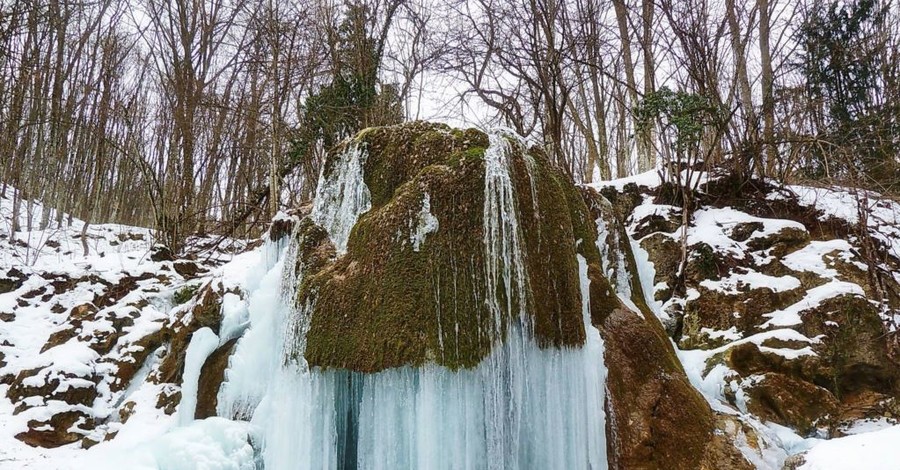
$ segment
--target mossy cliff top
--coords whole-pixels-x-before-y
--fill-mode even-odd
[[[313,305],[304,355],[311,366],[371,372],[404,365],[418,365],[431,361],[451,368],[474,367],[485,357],[514,320],[533,326],[533,334],[540,347],[578,347],[585,341],[576,253],[588,259],[594,322],[599,321],[619,303],[601,272],[595,225],[579,190],[536,148],[527,149],[520,141],[508,138],[509,148],[504,156],[513,190],[524,270],[524,303],[506,297],[507,287],[501,277],[496,293],[487,293],[485,231],[485,152],[491,143],[488,135],[475,129],[458,130],[442,125],[416,122],[397,126],[366,129],[328,155],[324,178],[334,177],[335,160],[352,145],[363,150],[363,179],[371,196],[371,208],[359,216],[349,235],[346,254],[308,268],[298,292],[298,303]],[[486,300],[495,295],[500,305],[509,305],[497,324]],[[515,319],[522,311],[528,318]]]

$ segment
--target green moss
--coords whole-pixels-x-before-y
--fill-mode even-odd
[[[698,282],[703,280],[714,279],[719,279],[719,273],[715,253],[711,247],[704,243],[699,243],[691,247],[691,259],[689,263],[688,270],[693,272],[689,273],[690,278]]]
[[[368,372],[431,361],[454,369],[474,367],[489,353],[496,340],[492,315],[485,302],[484,193],[484,153],[489,141],[485,134],[473,129],[458,132],[442,126],[414,123],[409,125],[372,129],[360,138],[369,151],[364,175],[372,196],[372,209],[360,217],[349,236],[347,254],[332,261],[328,256],[308,273],[298,292],[298,302],[315,304],[304,355],[312,366]],[[594,225],[579,190],[540,153],[531,151],[527,161],[524,149],[517,146],[510,160],[516,194],[527,275],[527,310],[533,314],[534,336],[542,347],[580,346],[585,339],[577,253],[586,257],[591,284],[592,307],[600,318],[619,306],[618,300],[601,272]],[[439,229],[427,236],[417,252],[409,241],[426,193],[430,196],[431,212],[439,220]],[[312,246],[302,249],[324,251],[321,235]],[[506,334],[508,319],[504,318],[499,326],[501,335]],[[497,294],[503,296],[507,286],[500,285]]]
[[[479,176],[483,174],[483,161],[468,161],[456,172],[443,165],[430,165],[410,182],[399,187],[394,198],[381,207],[362,216],[351,234],[347,255],[311,278],[302,295],[315,296],[316,308],[307,342],[306,358],[313,365],[369,372],[404,365],[418,365],[430,359],[452,368],[475,366],[490,350],[489,316],[483,301],[483,258],[480,234],[483,198]],[[429,235],[417,253],[409,242],[410,222],[418,212],[425,192],[431,194],[431,210],[440,222],[439,230]]]
[[[869,301],[861,296],[843,295],[825,301],[816,309],[809,313],[804,313],[803,333],[811,337],[823,337],[822,341],[815,346],[817,352],[827,363],[831,374],[830,383],[819,383],[840,399],[845,396],[866,389],[888,394],[895,394],[900,380],[897,363],[889,357],[888,335],[877,311]]]
[[[486,148],[477,146],[472,146],[463,153],[466,158],[484,158],[484,153],[485,155]]]
[[[199,284],[190,284],[192,285],[187,285],[178,290],[174,294],[173,299],[176,305],[180,305],[185,303],[192,299],[199,288]]]
[[[412,179],[419,171],[430,165],[449,162],[456,153],[468,151],[472,146],[479,146],[488,139],[485,134],[473,129],[453,133],[448,126],[441,124],[415,122],[402,125],[369,129],[357,135],[354,141],[366,147],[368,155],[364,169],[366,183],[371,193],[373,207],[381,206],[392,198],[396,189],[403,183]]]
[[[519,211],[519,217],[526,256],[525,260],[529,276],[530,298],[535,329],[534,334],[540,346],[547,347],[577,346],[583,344],[585,335],[582,317],[581,291],[577,258],[576,241],[581,234],[580,221],[585,217],[579,212],[584,206],[577,206],[581,198],[571,196],[578,193],[572,183],[552,166],[542,152],[532,151],[526,156],[522,156],[523,149],[514,144],[518,158],[511,159],[511,175],[514,181]],[[595,236],[588,236],[587,243],[593,243]]]

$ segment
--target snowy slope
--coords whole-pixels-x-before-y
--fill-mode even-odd
[[[868,266],[860,260],[859,238],[849,234],[848,239],[811,239],[806,226],[793,220],[761,217],[730,207],[702,206],[694,214],[688,227],[681,226],[681,208],[653,202],[652,190],[661,184],[655,172],[649,172],[638,176],[592,185],[599,191],[611,188],[621,194],[642,185],[642,199],[626,221],[648,306],[665,325],[675,328],[676,319],[686,315],[703,298],[711,297],[758,304],[759,297],[792,299],[784,307],[765,312],[755,324],[735,310],[730,328],[690,330],[691,324],[678,325],[681,343],[673,343],[690,379],[717,412],[737,417],[752,432],[741,446],[745,456],[760,468],[780,469],[789,456],[793,464],[805,462],[803,469],[865,469],[898,468],[896,437],[900,429],[895,418],[864,418],[839,423],[840,432],[848,436],[828,439],[827,430],[820,428],[817,435],[803,434],[753,414],[747,407],[747,392],[767,377],[763,375],[742,376],[729,367],[728,353],[740,345],[750,343],[769,357],[781,357],[785,363],[804,363],[802,358],[818,356],[824,336],[803,334],[811,329],[803,326],[811,312],[840,299],[865,297],[870,294],[864,280]],[[790,200],[816,211],[821,221],[833,218],[855,227],[863,214],[870,235],[885,258],[878,268],[900,282],[900,204],[869,193],[861,195],[851,190],[793,186],[769,193],[769,201]],[[688,245],[708,254],[702,259],[691,258],[688,269],[696,269],[707,258],[719,272],[695,284],[688,283],[685,295],[672,295],[667,276],[657,276],[657,269],[673,269],[670,253],[679,249],[685,229]],[[887,333],[896,331],[900,316],[876,302]],[[836,321],[824,322],[833,329],[842,328]]]
[[[107,224],[87,227],[88,256],[83,256],[82,223],[18,233],[12,243],[9,234],[10,200],[0,200],[5,225],[0,224],[0,277],[11,289],[0,295],[0,441],[0,469],[165,468],[244,469],[255,468],[258,457],[250,443],[262,437],[265,423],[236,421],[215,417],[194,421],[189,417],[196,402],[197,378],[206,356],[254,323],[259,331],[266,329],[267,308],[277,308],[285,247],[273,242],[235,256],[221,251],[197,260],[153,260],[153,233],[147,229]],[[847,277],[847,269],[863,270],[855,239],[806,240],[786,254],[766,242],[791,233],[808,234],[808,228],[793,220],[763,217],[730,207],[703,207],[695,213],[686,235],[690,244],[704,244],[741,267],[692,286],[685,295],[658,300],[656,295],[672,287],[656,280],[657,268],[640,243],[651,235],[680,241],[683,227],[648,234],[642,222],[650,217],[680,221],[679,209],[645,199],[633,211],[628,228],[648,306],[665,324],[697,298],[714,293],[734,297],[753,290],[797,297],[792,303],[765,313],[756,325],[697,331],[703,347],[681,345],[678,354],[691,381],[718,413],[734,417],[745,427],[739,434],[744,455],[760,468],[775,469],[801,453],[800,468],[812,470],[896,468],[900,428],[892,418],[858,420],[841,425],[843,437],[809,436],[753,414],[744,393],[763,376],[743,377],[718,359],[737,345],[750,344],[769,354],[793,361],[817,355],[823,337],[800,331],[805,313],[839,297],[863,297],[868,294],[858,279]],[[179,386],[161,379],[161,366],[168,358],[167,347],[146,340],[163,331],[173,335],[192,318],[206,289],[222,291],[222,322],[217,334],[205,328],[194,330],[184,358],[184,383]],[[801,203],[852,224],[859,223],[856,196],[844,190],[790,187]],[[30,447],[14,436],[56,416],[71,411],[83,419],[67,430],[77,435],[73,443],[52,449]],[[900,241],[899,205],[870,195],[866,222],[874,238],[895,254]],[[235,411],[257,387],[262,397],[269,363],[251,361],[241,365],[241,388],[220,394]],[[660,184],[653,173],[597,185],[623,191],[629,182],[650,187]],[[245,348],[253,348],[260,358],[273,347],[271,334],[247,334]],[[13,385],[42,391],[19,400],[7,397]],[[124,384],[116,378],[131,360],[143,364]],[[885,311],[882,320],[892,329],[900,320]],[[775,258],[786,269],[775,272],[768,268]],[[32,217],[40,221],[41,204],[34,203]],[[164,397],[185,397],[166,406]]]
[[[147,380],[163,352],[155,338],[177,318],[190,311],[196,301],[187,294],[208,282],[221,262],[232,257],[222,248],[193,261],[165,259],[155,252],[152,230],[113,224],[89,225],[86,230],[82,221],[65,217],[60,227],[51,213],[49,227],[38,229],[44,207],[38,201],[30,204],[31,232],[25,203],[19,220],[22,231],[10,234],[13,188],[9,188],[0,202],[0,358],[0,468],[80,468],[72,460],[84,454],[83,448],[117,435],[122,443],[142,441],[149,435],[160,434],[174,425],[174,418],[155,405],[169,384]],[[32,440],[58,439],[60,434],[72,444],[52,449],[32,448],[14,436],[29,432]],[[245,244],[228,240],[231,250]],[[193,240],[197,243],[208,243],[212,240]]]

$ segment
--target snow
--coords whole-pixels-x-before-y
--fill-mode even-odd
[[[152,230],[115,224],[89,224],[84,234],[90,252],[84,255],[81,234],[85,222],[64,215],[62,226],[56,224],[55,214],[51,212],[46,229],[38,227],[44,208],[39,202],[32,202],[32,230],[28,230],[28,215],[24,209],[20,216],[22,230],[10,235],[11,195],[16,190],[9,188],[6,197],[0,199],[0,277],[15,267],[25,278],[21,288],[0,295],[0,312],[13,314],[11,318],[0,323],[0,349],[7,364],[0,369],[0,375],[17,375],[23,371],[35,371],[20,382],[29,387],[49,387],[48,392],[62,398],[67,391],[96,388],[81,394],[90,398],[94,392],[97,397],[90,405],[71,404],[50,397],[28,396],[21,402],[28,408],[14,415],[15,405],[7,397],[8,386],[0,386],[0,468],[29,468],[52,469],[87,468],[75,462],[122,447],[130,447],[158,436],[175,426],[175,416],[169,416],[155,406],[159,394],[166,388],[177,391],[178,387],[151,383],[146,380],[159,362],[161,351],[152,351],[129,384],[117,384],[118,364],[135,363],[134,354],[144,348],[136,343],[184,313],[190,305],[173,306],[173,294],[188,284],[202,284],[203,280],[188,281],[174,271],[172,261],[151,261],[149,255],[156,241]],[[31,448],[13,436],[27,429],[29,419],[44,422],[63,411],[78,411],[98,421],[96,429],[86,430],[81,421],[70,429],[96,441],[102,441],[110,433],[117,433],[116,438],[84,451],[78,442],[55,449]],[[207,251],[197,254],[207,261],[195,261],[200,268],[213,269],[207,276],[219,275],[215,265],[232,257],[224,250]],[[114,292],[117,284],[129,277],[140,278],[123,296]],[[86,314],[76,321],[68,315],[75,307],[94,302],[98,308],[85,310]],[[55,346],[41,352],[51,334],[61,334],[71,331]],[[127,402],[133,411],[127,423],[121,423],[119,412]],[[93,349],[89,341],[111,337],[112,344]],[[226,239],[224,245],[239,249],[244,242]],[[198,245],[209,244],[210,240],[193,237],[189,242]],[[35,427],[42,430],[50,424]]]
[[[700,332],[705,335],[711,339],[722,339],[730,341],[735,341],[741,339],[742,335],[737,331],[737,327],[733,326],[726,330],[715,330],[708,328],[701,328]]]
[[[418,252],[421,246],[424,242],[427,235],[438,230],[439,226],[439,221],[431,212],[430,195],[425,192],[422,203],[422,207],[415,220],[415,227],[410,236],[410,240],[414,251]]]
[[[632,183],[638,186],[655,187],[660,184],[659,174],[654,170],[653,170],[627,177],[606,181],[599,181],[590,185],[599,191],[604,187],[612,187],[621,192],[623,191],[625,186]]]
[[[257,470],[256,457],[251,442],[254,438],[256,429],[248,423],[217,417],[212,417],[192,422],[188,425],[174,429],[170,432],[126,449],[118,449],[104,453],[90,452],[79,460],[76,468],[90,468],[100,470],[117,470],[126,468],[132,470]]]
[[[852,225],[859,223],[859,209],[861,205],[867,215],[866,224],[870,235],[884,245],[894,258],[900,260],[900,203],[884,197],[876,193],[848,188],[822,188],[802,186],[790,186],[789,188],[798,198],[801,204],[812,207],[821,212],[824,217],[834,217],[843,220]]]
[[[632,212],[630,217],[634,221],[640,221],[650,217],[656,216],[668,219],[674,216],[679,216],[680,210],[673,206],[669,205],[655,204],[649,201],[649,199],[644,201],[644,203],[636,207]]]
[[[805,227],[800,223],[787,220],[758,218],[731,208],[709,208],[695,210],[693,221],[693,227],[688,230],[688,244],[706,243],[716,252],[723,253],[742,260],[748,250],[748,243],[756,239],[768,237],[786,229],[794,229],[806,232]],[[746,241],[741,242],[733,240],[729,235],[732,228],[743,223],[757,223],[762,224],[763,228],[752,233]]]
[[[889,428],[897,424],[897,420],[883,417],[872,419],[864,419],[854,422],[849,426],[842,429],[842,432],[847,435],[854,435],[877,431]]]
[[[874,470],[895,470],[900,462],[900,426],[893,426],[884,429],[823,441],[807,452],[804,457],[806,463],[799,470],[855,470],[859,469]]]
[[[853,283],[834,280],[826,284],[809,289],[802,300],[783,309],[765,314],[763,316],[770,319],[762,325],[762,328],[791,326],[801,324],[802,320],[800,315],[802,312],[811,310],[820,306],[822,302],[834,298],[845,295],[851,295],[864,296],[863,289],[858,285]]]
[[[612,187],[621,193],[625,186],[632,183],[638,186],[642,186],[652,188],[661,185],[660,174],[657,170],[652,170],[630,176],[606,181],[598,181],[587,186],[589,186],[599,190],[605,187]],[[709,180],[709,174],[705,172],[685,170],[681,172],[682,179],[686,185],[692,186],[696,183],[702,184]]]
[[[788,275],[776,277],[764,274],[754,271],[750,271],[746,273],[732,273],[728,276],[717,281],[713,280],[705,280],[700,283],[701,286],[711,290],[718,291],[730,294],[736,294],[742,289],[760,289],[765,288],[777,293],[793,290],[798,288],[802,285],[797,278]]]
[[[811,272],[826,278],[834,278],[839,274],[836,270],[829,266],[826,260],[829,255],[835,255],[848,263],[852,258],[851,252],[852,248],[847,240],[835,239],[834,240],[822,241],[814,240],[800,250],[793,252],[782,258],[781,262],[788,268],[795,271],[800,271]],[[866,266],[861,264],[860,268],[865,270]]]

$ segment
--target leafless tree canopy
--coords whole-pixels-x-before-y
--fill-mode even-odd
[[[327,146],[363,127],[433,116],[509,127],[544,144],[547,154],[577,182],[628,176],[672,162],[673,147],[661,116],[644,126],[637,110],[666,90],[701,98],[719,110],[721,119],[698,134],[704,166],[728,169],[741,177],[826,178],[897,192],[899,182],[853,170],[852,157],[862,142],[892,154],[877,174],[897,175],[900,120],[900,5],[889,0],[859,0],[844,3],[869,5],[880,17],[853,35],[854,48],[872,54],[868,102],[878,117],[854,144],[835,138],[834,97],[810,85],[812,72],[801,65],[816,53],[825,54],[818,60],[848,56],[848,67],[861,60],[842,50],[814,50],[807,25],[827,18],[833,2],[770,0],[247,0],[0,0],[0,189],[17,188],[15,211],[30,211],[36,199],[54,209],[31,223],[39,227],[66,223],[64,213],[92,222],[110,221],[155,227],[164,241],[176,247],[192,234],[209,232],[256,236],[265,220],[280,209],[310,199]],[[888,132],[873,132],[873,125],[887,126]]]

